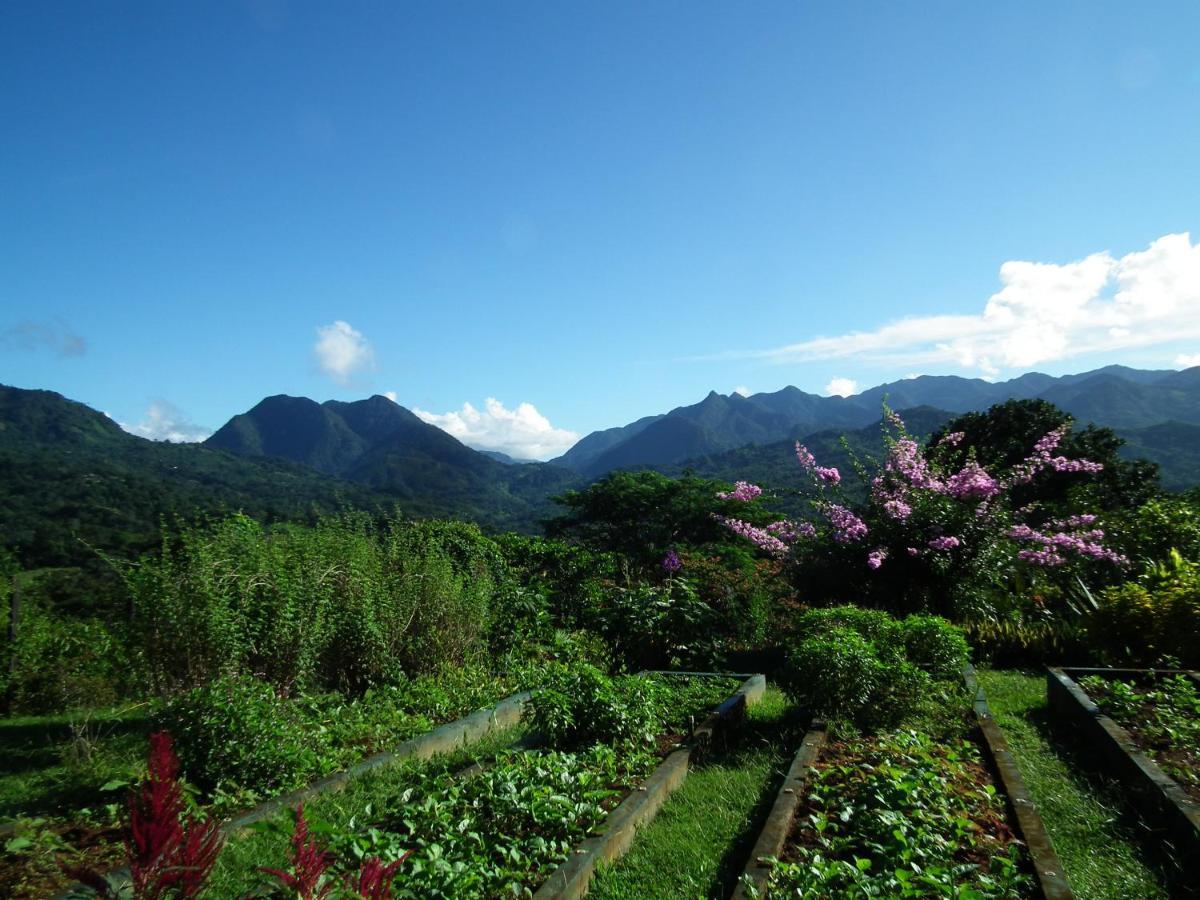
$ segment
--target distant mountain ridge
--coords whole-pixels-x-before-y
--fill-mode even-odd
[[[331,475],[422,502],[422,506],[502,525],[526,527],[552,512],[549,496],[580,483],[579,476],[567,469],[543,463],[514,464],[515,460],[502,461],[485,452],[476,451],[382,395],[354,402],[328,401],[321,403],[306,398],[278,395],[267,397],[246,413],[237,415],[205,441],[205,445],[249,457],[273,456],[287,459]]]
[[[403,515],[465,518],[499,529],[536,530],[539,519],[554,512],[550,497],[582,481],[574,472],[543,464],[518,465],[501,463],[471,449],[382,396],[352,403],[273,396],[233,419],[203,444],[157,442],[127,433],[104,414],[50,391],[28,390],[0,385],[0,539],[30,565],[69,565],[98,560],[90,548],[130,556],[158,543],[162,519],[243,511],[263,520],[302,521],[349,507],[383,512],[397,507]]]
[[[88,554],[87,545],[111,552],[140,551],[154,541],[161,518],[244,510],[262,519],[302,519],[348,506],[371,509],[398,506],[404,515],[467,518],[498,529],[530,530],[556,510],[550,498],[618,468],[655,468],[670,474],[686,469],[720,479],[757,478],[784,488],[796,474],[790,442],[802,438],[826,464],[840,464],[840,436],[870,452],[885,395],[893,409],[906,410],[913,433],[926,434],[959,413],[983,409],[1007,399],[1045,398],[1072,414],[1082,424],[1107,425],[1128,441],[1122,455],[1159,462],[1165,488],[1182,489],[1200,485],[1200,366],[1182,371],[1145,371],[1114,366],[1060,378],[1033,372],[1000,384],[951,376],[914,378],[872,388],[852,397],[819,397],[792,387],[748,397],[711,392],[698,403],[586,436],[553,464],[514,461],[494,452],[473,450],[382,395],[347,403],[277,395],[234,417],[202,444],[168,444],[127,434],[107,416],[52,392],[0,387],[0,537],[32,560],[57,565]]]
[[[1200,426],[1200,367],[1183,370],[1141,370],[1115,365],[1088,372],[1057,377],[1035,372],[997,383],[956,376],[922,376],[877,386],[850,397],[825,397],[806,393],[793,386],[747,397],[712,392],[698,403],[587,436],[554,462],[592,479],[614,469],[649,467],[669,469],[689,460],[708,457],[745,446],[797,439],[829,429],[858,430],[878,420],[884,399],[895,409],[923,407],[955,414],[982,410],[1010,399],[1046,399],[1073,415],[1079,422],[1107,426],[1134,439],[1137,431],[1174,422],[1177,426]],[[1170,482],[1195,484],[1200,478],[1177,470],[1190,457],[1155,443],[1154,434],[1138,443],[1159,462],[1168,455],[1173,458]],[[1156,435],[1181,435],[1179,428]]]

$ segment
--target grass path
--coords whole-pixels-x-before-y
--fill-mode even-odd
[[[1076,895],[1084,900],[1121,900],[1169,897],[1159,869],[1147,859],[1118,811],[1121,807],[1112,787],[1089,779],[1074,764],[1070,751],[1055,740],[1050,732],[1045,695],[1045,676],[1018,672],[981,670],[978,675],[991,709],[1016,756],[1020,770],[1043,819]]]
[[[680,788],[669,798],[653,822],[639,834],[629,852],[615,866],[603,868],[587,895],[596,900],[640,900],[726,897],[731,892],[794,751],[800,732],[780,691],[770,687],[761,702],[749,711],[746,736],[735,749],[716,755],[691,772]]]

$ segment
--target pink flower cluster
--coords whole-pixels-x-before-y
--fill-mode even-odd
[[[888,556],[888,550],[880,548],[872,551],[868,554],[867,560],[867,564],[870,569],[875,570],[879,569]]]
[[[849,543],[861,540],[868,532],[868,526],[850,510],[835,504],[827,504],[824,510],[826,516],[834,529],[834,540],[840,543]]]
[[[1081,557],[1111,562],[1118,565],[1127,565],[1128,559],[1101,544],[1105,534],[1102,529],[1081,530],[1095,522],[1096,516],[1082,515],[1047,523],[1046,531],[1039,531],[1025,524],[1015,525],[1006,533],[1009,538],[1020,541],[1028,541],[1041,546],[1036,549],[1023,549],[1018,552],[1018,558],[1033,565],[1053,567],[1067,563],[1067,554],[1073,554]]]
[[[1010,486],[1027,484],[1040,472],[1048,468],[1058,472],[1081,472],[1094,474],[1103,470],[1103,464],[1081,459],[1069,459],[1063,455],[1052,456],[1069,429],[1069,424],[1065,424],[1048,433],[1037,442],[1031,455],[1013,468],[1009,481]]]
[[[717,499],[728,500],[733,500],[747,502],[754,500],[762,494],[762,488],[754,484],[743,481],[737,481],[733,491],[724,491],[716,493]]]
[[[932,549],[941,551],[953,549],[959,547],[961,544],[960,538],[953,536],[939,536],[928,541],[928,546]]]
[[[994,478],[975,461],[971,460],[961,470],[946,481],[944,492],[958,500],[985,500],[1000,493],[1002,489],[1000,483]]]
[[[953,432],[943,436],[938,443],[939,446],[943,446],[956,447],[965,437],[965,432]]]
[[[903,438],[895,443],[889,452],[884,469],[886,473],[892,472],[901,476],[915,488],[933,490],[939,493],[944,492],[944,485],[932,472],[917,443],[909,438]]]
[[[820,481],[830,484],[838,484],[841,480],[840,471],[835,467],[825,467],[817,465],[815,459],[810,451],[797,441],[795,448],[797,458],[801,466],[815,475]]]
[[[732,532],[748,540],[760,548],[776,556],[785,556],[789,548],[785,542],[765,529],[759,528],[741,520],[729,517],[715,516],[718,521]]]
[[[768,524],[765,531],[778,537],[782,540],[790,543],[802,538],[811,538],[816,536],[816,528],[809,522],[792,522],[784,520]]]

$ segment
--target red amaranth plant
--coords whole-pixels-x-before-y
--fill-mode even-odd
[[[351,880],[348,887],[365,900],[390,900],[392,891],[392,883],[399,868],[412,852],[408,851],[392,863],[384,864],[380,858],[374,857],[364,859],[357,877]]]
[[[169,733],[157,732],[151,735],[147,777],[129,799],[130,818],[126,849],[133,900],[158,900],[167,896],[189,898],[197,896],[210,875],[224,841],[215,821],[187,815],[182,784],[179,780],[179,765]],[[119,897],[121,893],[114,881],[91,869],[79,868],[66,871],[103,897]]]
[[[210,874],[224,841],[215,821],[185,815],[186,807],[179,775],[179,766],[170,735],[165,732],[156,732],[150,738],[149,774],[137,793],[130,798],[130,830],[127,846],[135,898],[150,900],[172,894],[190,898],[197,895]]]
[[[325,878],[325,873],[333,861],[333,854],[319,846],[316,840],[309,835],[309,828],[302,803],[296,810],[296,819],[291,839],[291,871],[262,867],[260,871],[277,879],[285,886],[294,891],[300,900],[323,900],[329,896],[335,886],[333,881]]]
[[[309,833],[309,827],[302,804],[295,810],[295,823],[291,838],[290,871],[264,867],[258,870],[272,876],[288,889],[294,891],[298,900],[326,900],[338,884],[326,875],[334,860],[334,855],[319,845]],[[392,883],[399,868],[410,854],[411,850],[392,863],[385,864],[379,857],[370,857],[363,860],[357,875],[347,876],[344,883],[346,889],[367,900],[390,900],[392,893]]]

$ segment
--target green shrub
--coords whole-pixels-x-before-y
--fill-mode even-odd
[[[0,695],[6,697],[9,711],[36,714],[113,705],[128,692],[131,672],[125,643],[111,627],[97,619],[83,619],[46,612],[39,604],[26,602],[23,607],[16,641],[5,646],[3,671],[0,675]]]
[[[808,637],[825,633],[834,628],[843,628],[854,632],[886,654],[894,652],[898,657],[902,652],[903,643],[900,622],[885,611],[849,605],[807,610],[795,618],[794,627],[797,639],[802,640]]]
[[[998,667],[1066,663],[1079,664],[1091,661],[1093,651],[1084,628],[1079,624],[1057,620],[1041,622],[1002,621],[965,622],[961,627],[975,651],[976,657]]]
[[[582,748],[596,744],[633,745],[649,743],[658,734],[661,710],[661,686],[649,678],[637,676],[608,676],[593,666],[582,664],[570,667],[556,667],[549,671],[542,688],[534,692],[527,720],[533,729],[542,733],[550,745],[558,749]]]
[[[969,649],[961,630],[940,617],[915,615],[899,621],[881,611],[850,606],[806,611],[794,621],[799,640],[790,652],[780,675],[781,685],[794,699],[817,716],[852,723],[868,731],[892,727],[920,713],[935,681],[958,683]]]
[[[941,617],[925,615],[911,615],[900,622],[900,630],[907,659],[937,679],[950,680],[959,678],[968,659],[970,648],[962,630]]]
[[[165,540],[160,554],[121,568],[137,612],[135,624],[154,690],[165,694],[203,684],[223,675],[258,675],[284,692],[336,690],[359,696],[372,686],[469,662],[486,649],[492,595],[505,565],[497,550],[472,525],[392,522],[380,530],[365,516],[348,514],[323,520],[314,528],[287,526],[269,530],[240,514],[208,526],[182,527],[178,536]]]
[[[608,641],[618,659],[632,670],[673,668],[706,669],[714,667],[721,656],[722,641],[717,625],[717,616],[711,606],[699,597],[693,585],[685,579],[673,579],[663,586],[641,585],[631,588],[612,588],[589,625]]]
[[[329,730],[318,726],[317,717],[302,703],[279,697],[271,684],[249,676],[228,676],[174,698],[156,718],[156,727],[172,734],[186,779],[208,793],[243,791],[262,793],[290,789],[334,768]]]
[[[844,626],[832,626],[825,631],[802,639],[789,656],[781,681],[784,688],[795,700],[819,717],[850,720],[858,718],[879,690],[888,670],[878,657],[875,647],[857,632]]]
[[[1195,638],[1200,632],[1200,566],[1185,562],[1176,553],[1170,563],[1150,568],[1141,582],[1133,582],[1106,589],[1099,598],[1099,608],[1088,620],[1087,627],[1090,638],[1108,654],[1111,661],[1154,666],[1171,657],[1185,667],[1200,666],[1200,646]]]

